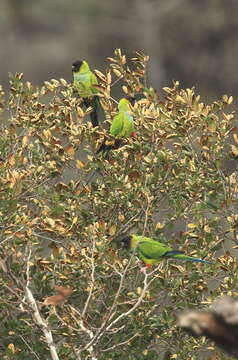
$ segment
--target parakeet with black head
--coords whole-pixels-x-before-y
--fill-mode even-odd
[[[170,247],[162,243],[147,237],[133,234],[122,239],[123,247],[129,249],[134,250],[140,259],[148,266],[159,263],[162,259],[170,258],[178,260],[182,260],[194,262],[198,262],[206,264],[210,264],[210,262],[202,259],[185,255],[182,251],[174,250]]]
[[[112,144],[107,144],[105,139],[99,148],[96,152],[96,154],[102,153],[102,158],[107,160],[109,151],[113,149],[117,149],[121,144],[122,139],[134,136],[134,121],[131,109],[131,105],[133,101],[133,98],[122,98],[119,102],[118,107],[118,111],[113,118],[110,128],[109,132],[111,136],[115,138]],[[100,166],[92,172],[87,180],[86,184],[90,183],[95,176],[100,170]]]
[[[87,62],[83,60],[76,60],[72,65],[73,80],[73,84],[78,93],[79,96],[83,98],[84,104],[87,108],[91,106],[93,110],[90,114],[91,121],[93,126],[94,127],[98,126],[98,114],[97,114],[99,103],[99,99],[97,95],[97,90],[95,86],[98,82],[95,74],[91,71],[89,66]]]
[[[133,104],[134,98],[122,98],[118,104],[118,111],[113,118],[110,128],[109,133],[111,136],[115,137],[115,141],[113,145],[107,145],[105,140],[96,152],[97,154],[101,152],[108,153],[109,150],[118,148],[120,146],[122,138],[128,138],[134,135],[134,121],[131,109],[131,105]]]

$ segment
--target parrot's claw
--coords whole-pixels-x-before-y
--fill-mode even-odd
[[[146,274],[147,267],[146,266],[142,268],[141,269],[140,271],[144,274]]]
[[[146,271],[149,267],[150,269],[150,264],[145,264],[147,265],[142,268],[141,269],[140,271],[145,274],[146,274]]]

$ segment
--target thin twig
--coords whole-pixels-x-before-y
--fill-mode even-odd
[[[122,342],[114,344],[114,345],[108,348],[100,350],[103,352],[111,351],[112,350],[116,348],[117,347],[130,343],[135,337],[139,336],[139,333],[134,334],[133,336],[126,340]]]
[[[10,239],[14,237],[15,234],[19,232],[25,228],[23,225],[22,227],[21,227],[18,229],[12,234],[11,235],[0,242],[0,246],[1,246],[6,242],[10,240]]]
[[[25,297],[26,301],[32,310],[33,311],[32,315],[33,319],[35,322],[41,329],[44,334],[46,342],[48,345],[50,352],[52,360],[59,360],[59,358],[57,352],[56,346],[54,343],[52,333],[48,326],[46,322],[42,317],[40,313],[35,299],[29,287],[30,283],[30,266],[31,250],[30,248],[27,262],[27,266],[26,273],[27,281],[25,289]]]
[[[39,356],[35,352],[24,338],[22,335],[19,335],[19,336],[26,345],[32,354],[39,360],[41,360]]]
[[[94,232],[92,235],[92,244],[91,261],[91,281],[90,290],[86,301],[85,304],[84,308],[82,312],[82,318],[84,317],[86,313],[91,299],[95,284],[95,264],[94,260],[95,250],[96,243],[95,236],[95,230],[94,228]]]

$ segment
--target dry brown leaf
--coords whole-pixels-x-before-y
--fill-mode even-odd
[[[43,305],[52,305],[57,306],[55,305],[60,305],[65,301],[65,297],[63,295],[59,294],[58,295],[54,295],[46,298],[45,299],[43,303]]]
[[[70,296],[73,292],[74,290],[72,288],[60,286],[59,285],[55,285],[54,287],[55,291],[56,291],[61,295],[65,297],[66,297]]]
[[[65,149],[65,152],[69,155],[73,156],[75,153],[74,147],[72,145],[68,145]]]

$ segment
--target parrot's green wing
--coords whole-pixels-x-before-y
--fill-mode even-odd
[[[93,72],[91,72],[91,81],[92,93],[94,94],[98,92],[98,90],[93,86],[96,85],[98,84],[98,82],[97,78]]]
[[[123,113],[118,113],[113,119],[110,129],[110,134],[114,136],[119,136],[123,129]]]
[[[122,138],[125,137],[125,138],[130,137],[134,130],[133,117],[125,112],[119,112],[114,118],[110,128],[110,134],[116,137]]]
[[[128,136],[129,138],[134,131],[134,124],[133,117],[126,112],[124,113],[123,114],[123,127],[122,136],[127,138]]]
[[[171,248],[161,243],[154,241],[148,241],[144,240],[146,241],[140,241],[137,246],[137,250],[144,258],[154,260],[160,260],[167,252],[171,250]]]

